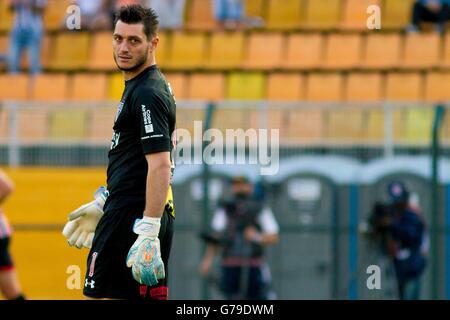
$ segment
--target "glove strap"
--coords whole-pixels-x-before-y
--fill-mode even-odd
[[[103,207],[109,195],[109,191],[103,186],[101,186],[95,191],[94,196],[94,197],[99,205],[100,209],[103,210]]]
[[[158,236],[160,228],[161,222],[161,218],[156,218],[144,216],[142,219],[137,219],[134,226],[133,230],[136,234],[150,237],[155,238]]]

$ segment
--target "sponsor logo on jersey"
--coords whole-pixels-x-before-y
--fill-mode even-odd
[[[145,131],[147,133],[152,133],[154,132],[151,115],[151,111],[147,109],[145,105],[141,105],[142,109],[143,118]]]

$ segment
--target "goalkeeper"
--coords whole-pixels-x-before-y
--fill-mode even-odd
[[[175,101],[171,89],[155,62],[155,51],[159,41],[157,34],[158,20],[153,10],[136,5],[122,7],[117,14],[113,39],[113,48],[116,64],[123,73],[125,81],[125,87],[115,120],[111,148],[108,155],[107,189],[101,188],[95,193],[95,200],[81,207],[69,215],[69,220],[63,231],[71,246],[91,248],[88,258],[87,271],[84,286],[84,295],[88,298],[135,299],[148,299],[161,300],[168,299],[167,274],[173,231],[174,213],[170,183],[172,171],[171,151],[174,145],[171,139],[175,126]]]

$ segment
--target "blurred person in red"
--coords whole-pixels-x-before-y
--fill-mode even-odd
[[[12,259],[9,252],[9,247],[12,231],[10,226],[1,208],[0,209],[0,291],[5,298],[9,300],[24,300],[25,298],[22,292],[14,266]],[[8,178],[4,172],[0,170],[0,206],[12,192],[14,188],[12,181]]]
[[[10,36],[10,46],[8,66],[11,73],[18,73],[20,70],[20,65],[22,56],[25,50],[28,50],[30,66],[30,71],[33,75],[41,72],[41,45],[43,37],[43,15],[47,5],[47,0],[7,0],[8,6],[9,9],[14,12],[14,18],[13,27]]]

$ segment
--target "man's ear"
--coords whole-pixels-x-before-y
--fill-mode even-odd
[[[160,37],[156,36],[151,40],[151,46],[152,50],[151,50],[152,52],[155,51],[159,43],[159,38]]]

